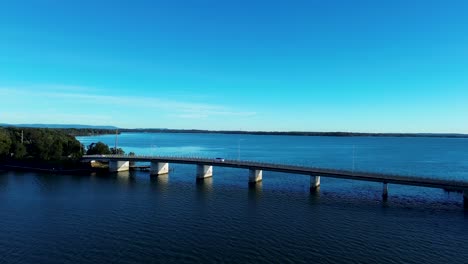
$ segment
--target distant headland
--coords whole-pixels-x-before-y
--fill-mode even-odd
[[[370,133],[348,132],[314,132],[292,131],[285,132],[279,131],[250,131],[228,130],[208,130],[186,129],[119,129],[120,132],[149,133],[197,133],[220,134],[239,134],[262,135],[275,135],[298,136],[322,136],[345,137],[434,137],[457,138],[468,138],[468,134],[446,133]]]
[[[321,136],[344,137],[432,137],[455,138],[468,138],[468,134],[454,133],[377,133],[355,132],[347,132],[333,131],[329,132],[297,131],[254,131],[232,130],[211,130],[189,129],[150,128],[137,128],[133,129],[127,128],[121,128],[114,126],[96,126],[90,125],[68,124],[0,124],[0,127],[15,127],[40,128],[59,129],[72,136],[88,136],[104,134],[112,134],[125,132],[132,133],[188,133],[211,134],[235,134],[258,135],[274,135],[297,136]]]

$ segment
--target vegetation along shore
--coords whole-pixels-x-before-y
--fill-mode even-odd
[[[81,163],[80,160],[83,154],[125,154],[121,148],[116,149],[110,148],[105,144],[101,142],[93,143],[86,147],[81,144],[75,137],[75,135],[90,131],[86,129],[78,133],[73,129],[24,128],[10,127],[0,128],[0,168],[10,170],[31,170],[57,172],[79,172],[88,171],[92,169],[89,165]]]

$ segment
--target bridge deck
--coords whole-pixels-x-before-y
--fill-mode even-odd
[[[447,180],[413,176],[396,175],[390,174],[330,169],[322,168],[298,166],[282,164],[267,163],[247,161],[227,160],[223,162],[208,158],[184,157],[156,156],[138,156],[116,155],[85,155],[82,160],[95,160],[108,161],[113,160],[118,161],[155,162],[164,162],[182,164],[200,164],[224,167],[251,169],[296,174],[319,176],[334,178],[358,180],[406,185],[429,187],[463,191],[468,189],[468,182]]]

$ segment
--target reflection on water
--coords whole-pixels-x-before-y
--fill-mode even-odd
[[[197,199],[202,200],[203,200],[209,197],[213,191],[213,177],[208,177],[206,178],[196,178],[196,193]]]
[[[63,177],[60,176],[62,175],[44,174],[36,174],[35,176],[34,174],[34,179],[38,186],[40,191],[46,193],[52,193],[57,192],[62,188],[60,188],[63,182]]]
[[[9,179],[9,175],[7,175],[7,173],[3,171],[0,171],[0,191],[2,191],[2,192],[6,190],[7,190]]]
[[[320,186],[316,186],[318,187],[310,188],[309,189],[311,194],[314,195],[320,196]]]
[[[196,181],[197,189],[205,191],[210,191],[211,193],[213,186],[213,177],[208,177],[206,178],[196,178]]]
[[[263,183],[261,180],[260,182],[252,183],[248,183],[248,197],[249,201],[257,201],[261,198],[262,194],[262,187]]]
[[[122,172],[118,172],[115,174],[115,178],[120,185],[125,186],[129,186],[135,183],[136,181],[135,177],[133,172],[129,171],[120,171]]]
[[[168,190],[169,178],[169,174],[163,174],[159,175],[150,175],[150,178],[151,186],[154,186],[156,191],[165,192]]]
[[[320,191],[320,186],[317,186],[319,187],[308,189],[310,190],[309,201],[311,205],[318,204],[320,201],[321,192]]]
[[[130,171],[120,171],[116,173],[118,179],[128,179],[130,176]]]

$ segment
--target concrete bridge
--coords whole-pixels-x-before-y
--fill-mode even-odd
[[[193,164],[197,166],[196,175],[197,179],[201,179],[213,176],[213,166],[247,169],[249,170],[249,184],[254,184],[262,180],[263,175],[263,171],[267,171],[306,175],[310,177],[310,191],[316,191],[320,186],[320,177],[324,177],[357,180],[364,181],[379,182],[383,184],[383,189],[382,196],[385,201],[388,197],[388,184],[395,184],[417,186],[436,188],[452,191],[463,192],[463,199],[464,207],[468,210],[468,182],[427,178],[414,176],[408,176],[378,173],[352,171],[288,165],[284,164],[266,163],[248,161],[187,157],[155,156],[138,156],[116,155],[84,155],[81,161],[89,161],[93,160],[105,162],[109,162],[109,168],[110,172],[127,171],[130,167],[130,161],[137,162],[150,162],[150,171],[151,175],[160,175],[169,173],[169,163],[186,164]]]

